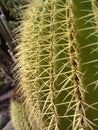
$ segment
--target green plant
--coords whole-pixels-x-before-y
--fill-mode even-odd
[[[1,0],[0,3],[0,9],[1,7],[5,15],[9,25],[12,30],[14,29],[18,26],[19,22],[18,23],[19,19],[19,15],[20,9],[22,11],[21,7],[22,9],[24,5],[28,3],[28,1],[24,0],[17,0],[19,1],[15,0]]]
[[[82,0],[39,0],[37,1],[31,1],[26,10],[24,11],[20,29],[19,30],[20,32],[18,37],[20,41],[16,49],[18,52],[16,55],[16,63],[17,77],[19,82],[18,87],[15,91],[12,99],[11,108],[11,112],[12,120],[16,130],[43,130],[41,129],[48,130],[98,130],[98,95],[97,97],[98,89],[98,56],[97,17],[97,0],[93,1],[89,0],[84,1]]]

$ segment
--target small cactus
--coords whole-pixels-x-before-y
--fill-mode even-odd
[[[19,43],[16,49],[17,50],[16,59],[16,64],[15,68],[17,71],[16,77],[19,81],[17,89],[16,89],[11,102],[11,115],[13,124],[16,130],[75,130],[98,130],[98,95],[97,97],[98,89],[98,49],[97,26],[97,0],[89,0],[85,1],[81,0],[38,0],[36,1],[31,1],[27,8],[24,12],[22,16],[21,24],[18,35]]]

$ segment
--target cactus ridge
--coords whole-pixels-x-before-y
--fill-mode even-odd
[[[19,87],[18,90],[14,90],[16,91],[14,95],[14,97],[20,92],[23,91],[22,97],[23,99],[23,94],[26,98],[23,103],[24,109],[28,109],[29,108],[28,120],[30,121],[32,129],[37,130],[39,126],[33,126],[35,123],[34,123],[31,121],[32,119],[37,121],[36,123],[40,121],[41,123],[40,117],[37,114],[38,112],[37,106],[39,106],[34,102],[38,102],[37,99],[37,89],[35,87],[36,83],[36,79],[34,78],[37,72],[37,65],[36,67],[37,61],[36,62],[37,57],[37,53],[38,53],[36,49],[37,47],[36,43],[35,46],[32,47],[33,42],[34,44],[33,39],[35,39],[36,35],[39,35],[34,32],[34,26],[33,26],[36,21],[36,15],[35,17],[36,12],[35,8],[30,8],[34,6],[32,5],[34,4],[35,6],[36,7],[38,3],[32,3],[32,4],[29,5],[30,9],[29,7],[24,13],[26,16],[23,15],[24,19],[21,23],[21,26],[19,30],[22,32],[20,34],[19,32],[19,37],[20,41],[19,44],[16,49],[19,53],[16,54],[16,67],[15,67],[17,71],[17,80],[20,81],[18,84]],[[31,40],[32,28],[35,35],[33,37]],[[38,116],[39,117],[39,121],[37,118],[37,120],[36,119],[36,114],[37,116],[38,119]],[[13,109],[12,108],[12,113],[14,109],[13,106],[11,106]],[[33,85],[33,87],[31,90],[31,85]],[[31,103],[31,96],[33,101]],[[17,100],[15,97],[15,102],[17,102]],[[12,102],[14,102],[14,98],[13,98]],[[33,90],[35,92],[32,94]],[[34,113],[33,113],[33,109],[34,109]],[[12,115],[15,114],[14,112]],[[32,114],[33,115],[33,119],[32,116]],[[28,128],[29,127],[25,128],[28,129]],[[38,24],[37,27],[38,29]],[[39,125],[41,124],[40,122]],[[29,36],[29,40],[28,38]],[[22,105],[21,103],[20,105]],[[35,118],[34,116],[35,114]],[[23,127],[22,129],[24,129]],[[30,31],[27,31],[28,30]],[[32,44],[29,44],[30,43]],[[41,126],[40,127],[41,129]]]
[[[98,35],[96,30],[97,30],[96,22],[95,17],[95,13],[92,9],[92,7],[91,5],[93,1],[90,1],[89,0],[81,2],[82,9],[81,14],[83,13],[83,17],[79,16],[77,16],[77,20],[75,22],[78,31],[76,31],[76,38],[78,43],[79,43],[78,48],[79,55],[80,61],[79,60],[80,64],[79,65],[81,70],[84,74],[82,75],[84,75],[82,80],[82,84],[83,84],[85,90],[86,90],[84,94],[84,102],[86,117],[87,124],[89,128],[90,129],[94,129],[94,130],[98,127],[97,122],[90,118],[92,117],[89,111],[93,111],[97,112],[98,111],[97,100],[92,100],[90,103],[90,99],[89,99],[87,99],[86,98],[88,94],[90,98],[90,94],[91,95],[95,93],[96,93],[98,87],[97,86],[98,75],[94,73],[98,72],[97,71],[97,68],[95,67],[95,63],[97,66],[98,62],[97,54],[98,48],[97,35]],[[87,78],[85,78],[85,74],[88,77],[90,77],[90,81],[89,78],[87,83]],[[88,5],[89,8],[85,10],[84,8]],[[93,70],[94,71],[90,72],[90,68],[93,68]],[[85,55],[87,55],[91,56],[87,59],[86,60],[87,56]],[[81,40],[79,41],[79,37],[80,39],[84,38],[84,40]],[[86,52],[87,50],[88,54]],[[75,0],[73,1],[76,2]],[[90,73],[88,74],[89,71]],[[96,118],[95,116],[94,118]],[[95,104],[97,105],[94,105]]]
[[[86,129],[87,124],[85,118],[86,120],[85,109],[84,111],[83,96],[83,90],[81,88],[80,76],[82,76],[78,73],[80,73],[79,70],[78,62],[77,49],[76,51],[77,45],[76,40],[74,35],[75,35],[74,31],[73,22],[72,14],[72,10],[71,5],[69,0],[67,3],[68,4],[66,8],[66,13],[67,27],[68,39],[69,47],[70,61],[73,77],[73,81],[74,91],[73,96],[75,96],[76,102],[75,111],[73,119],[73,125],[72,129],[75,130],[81,128]]]
[[[18,84],[19,88],[16,89],[12,100],[11,111],[12,119],[15,126],[16,130],[24,130],[22,129],[30,130],[28,129],[35,130],[71,130],[94,130],[98,127],[97,123],[97,117],[98,103],[97,98],[92,100],[92,96],[98,93],[93,90],[98,90],[97,86],[98,76],[98,71],[96,67],[98,66],[98,56],[97,52],[98,47],[97,36],[97,31],[95,31],[97,27],[95,24],[95,15],[92,10],[91,5],[93,1],[87,0],[88,1],[74,0],[44,0],[46,1],[40,0],[37,1],[33,1],[28,5],[26,10],[23,14],[18,36],[20,40],[19,44],[16,49],[18,53],[16,55],[16,63],[17,77],[19,82]],[[18,124],[22,127],[18,128],[15,119],[17,123],[18,121],[19,116],[21,121]],[[22,117],[20,117],[20,113],[24,116],[23,123],[22,121]],[[90,5],[90,9],[85,7]],[[91,114],[96,111],[94,116]],[[87,57],[88,53],[91,56]],[[26,125],[23,124],[26,120]],[[93,68],[94,72],[90,69]],[[75,4],[78,5],[74,7]],[[79,10],[80,6],[82,8]],[[91,77],[88,79],[86,78]]]
[[[96,20],[98,17],[98,0],[91,0],[93,10],[95,17]]]

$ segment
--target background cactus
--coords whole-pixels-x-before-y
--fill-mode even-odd
[[[81,0],[47,0],[43,1],[41,0],[36,1],[31,1],[27,8],[24,12],[22,16],[21,25],[19,29],[20,32],[18,37],[19,39],[19,44],[16,49],[17,50],[16,59],[16,64],[15,68],[17,71],[18,87],[15,91],[12,100],[11,106],[11,110],[12,120],[16,130],[55,130],[98,130],[98,95],[97,97],[98,90],[98,69],[98,54],[97,21],[97,1],[89,0],[85,1]]]

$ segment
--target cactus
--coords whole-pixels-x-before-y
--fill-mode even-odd
[[[19,43],[16,48],[17,52],[16,56],[16,64],[15,68],[17,71],[16,77],[18,81],[18,86],[15,90],[11,103],[11,115],[13,124],[16,130],[75,130],[98,130],[98,95],[97,97],[98,89],[98,69],[98,57],[97,20],[97,0],[85,0],[87,1],[79,0],[38,0],[36,1],[31,1],[27,8],[24,12],[22,16],[21,25],[19,29],[19,33],[17,37],[19,39]]]

